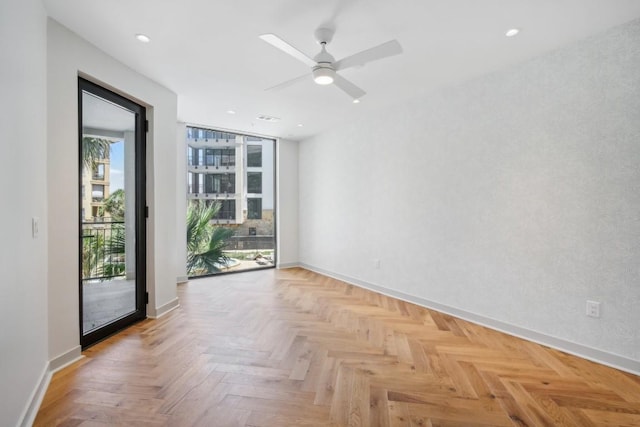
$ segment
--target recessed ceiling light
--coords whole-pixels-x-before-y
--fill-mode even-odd
[[[355,99],[354,98],[353,103],[356,104],[360,103],[360,100],[359,99]]]
[[[520,31],[518,28],[512,28],[507,31],[506,30],[505,36],[510,37],[516,36]]]
[[[299,123],[301,124],[297,124],[298,127],[303,127],[303,124]]]
[[[231,115],[233,115],[237,113],[233,110],[227,110],[226,112]]]
[[[147,35],[139,33],[140,34],[136,34],[135,38],[141,42],[145,43],[149,43],[151,40]]]
[[[280,118],[264,115],[260,115],[255,118],[262,121],[272,122],[276,122],[280,120]]]

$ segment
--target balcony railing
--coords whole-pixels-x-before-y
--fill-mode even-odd
[[[195,168],[202,167],[216,169],[229,169],[229,167],[235,167],[235,156],[229,156],[228,158],[225,156],[221,157],[217,156],[213,158],[209,158],[205,159],[201,157],[193,156],[189,155],[188,158],[188,165]]]
[[[118,221],[109,222],[105,221],[98,221],[94,222],[82,222],[82,281],[95,280],[106,280],[116,277],[125,276],[125,237],[124,222]]]
[[[235,141],[236,135],[229,133],[216,131],[205,129],[187,127],[187,138],[195,141],[202,140],[207,141],[211,140],[216,141]]]
[[[226,241],[225,250],[229,251],[232,250],[273,250],[275,247],[274,235],[257,235],[255,236],[233,236]]]
[[[188,185],[188,194],[200,194],[204,193],[213,194],[235,194],[235,185],[233,184],[230,185],[228,184],[225,186],[223,182],[222,188],[216,188],[212,185],[203,185],[205,184],[194,185],[192,184]]]

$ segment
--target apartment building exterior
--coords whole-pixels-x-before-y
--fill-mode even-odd
[[[81,202],[82,209],[81,214],[83,222],[100,221],[109,214],[104,211],[104,200],[110,196],[110,159],[108,153],[105,153],[105,157],[95,161],[93,168],[83,168],[81,190]]]
[[[192,200],[219,201],[221,207],[214,220],[216,224],[226,225],[236,228],[236,236],[274,236],[274,166],[275,140],[187,126],[187,164],[188,177],[187,199]]]

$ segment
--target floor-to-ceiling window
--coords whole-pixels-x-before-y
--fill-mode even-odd
[[[187,173],[187,273],[192,277],[270,267],[275,266],[275,139],[264,138],[189,126],[186,133]]]

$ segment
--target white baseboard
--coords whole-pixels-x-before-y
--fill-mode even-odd
[[[34,422],[43,399],[47,390],[53,374],[59,370],[69,365],[82,358],[81,347],[77,346],[47,362],[38,382],[31,395],[20,422],[19,425],[23,427],[30,427]]]
[[[19,424],[22,427],[27,427],[32,426],[46,392],[51,379],[52,374],[49,369],[51,363],[47,363],[45,366],[43,371],[40,376],[40,379],[37,384],[31,395],[27,405],[24,411]]]
[[[163,305],[159,307],[154,310],[147,313],[147,317],[154,319],[156,319],[162,316],[179,307],[179,298],[175,297],[174,299]]]
[[[300,267],[343,281],[347,283],[443,313],[514,336],[543,345],[598,363],[640,376],[640,361],[573,342],[514,325],[484,316],[408,294],[396,290],[390,289],[304,263],[299,263]]]
[[[52,374],[58,371],[82,358],[82,349],[79,345],[61,354],[49,361],[49,370]]]
[[[287,263],[278,263],[277,265],[277,269],[284,269],[291,268],[300,267],[300,264],[297,262],[289,262]]]

